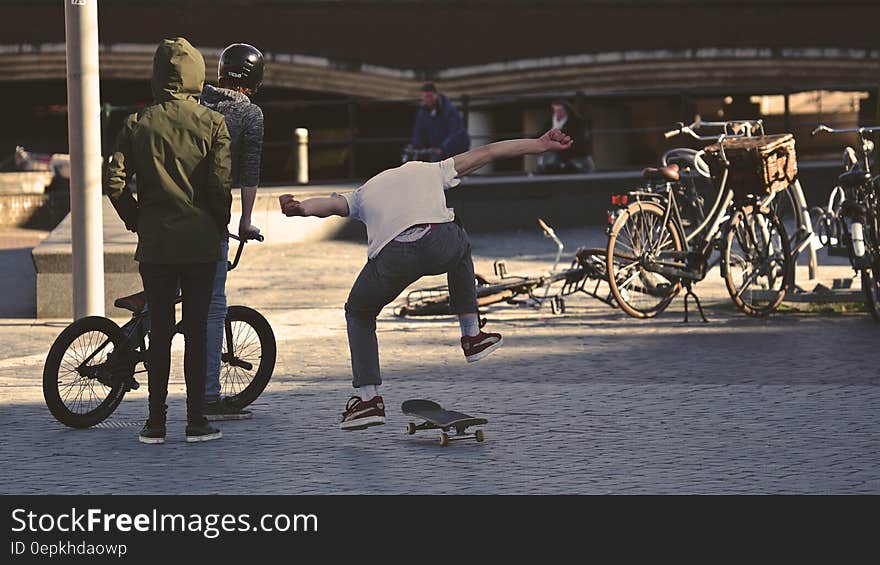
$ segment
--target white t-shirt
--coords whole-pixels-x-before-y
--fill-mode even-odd
[[[446,223],[454,220],[454,211],[446,206],[445,190],[459,184],[452,157],[440,162],[430,162],[410,161],[398,167],[386,170],[373,177],[353,192],[342,194],[348,203],[349,217],[362,221],[366,225],[368,241],[368,259],[375,258],[388,243],[409,227],[426,223]]]

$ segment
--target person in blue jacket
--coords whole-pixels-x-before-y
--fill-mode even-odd
[[[407,149],[408,153],[414,150],[430,150],[429,158],[420,159],[427,161],[438,161],[468,151],[470,147],[470,138],[466,130],[461,114],[448,97],[438,92],[436,86],[432,83],[425,83],[422,87],[422,103],[416,116],[411,142]]]

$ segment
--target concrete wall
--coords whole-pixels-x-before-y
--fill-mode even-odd
[[[53,175],[49,172],[26,171],[28,172],[10,172],[0,173],[0,227],[24,227],[44,229],[53,229],[69,211],[69,193],[65,191],[45,192],[52,181]]]

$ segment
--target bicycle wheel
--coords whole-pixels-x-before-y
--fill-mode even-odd
[[[256,400],[266,387],[274,371],[277,351],[274,333],[268,321],[257,311],[245,306],[229,306],[226,317],[220,371],[221,393],[235,408],[242,409]]]
[[[871,268],[861,270],[861,281],[866,297],[866,304],[870,313],[876,322],[880,322],[880,259],[877,259]]]
[[[663,210],[659,205],[649,202],[634,202],[616,219],[610,230],[607,250],[606,265],[610,290],[621,309],[631,316],[638,318],[654,317],[663,311],[675,297],[681,287],[679,279],[646,270],[641,263],[641,258],[648,253],[656,257],[661,253],[682,250],[683,237],[676,225],[670,221],[663,227]]]
[[[798,231],[800,223],[798,218],[801,212],[797,204],[796,199],[793,193],[794,188],[790,186],[776,194],[772,204],[773,212],[786,229],[786,233],[790,236],[789,242],[789,246],[793,247],[798,243],[797,238],[800,235]]]
[[[102,317],[92,316],[79,319],[68,326],[54,341],[47,356],[43,373],[43,392],[45,401],[50,412],[59,422],[73,428],[84,428],[96,425],[110,416],[120,403],[126,391],[125,384],[133,375],[134,364],[127,352],[127,339],[119,326],[112,321]]]
[[[750,205],[740,208],[734,215],[727,229],[722,252],[722,269],[727,289],[735,305],[747,315],[758,317],[766,316],[777,309],[783,300],[790,281],[793,268],[789,242],[784,226],[775,215],[765,208]]]

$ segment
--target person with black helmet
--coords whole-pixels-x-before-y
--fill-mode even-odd
[[[233,188],[240,187],[242,212],[237,233],[243,238],[252,238],[259,234],[259,229],[251,223],[251,218],[260,178],[260,167],[264,130],[264,120],[261,108],[249,100],[262,84],[264,65],[263,54],[256,48],[246,43],[235,43],[225,48],[221,54],[218,67],[218,87],[206,84],[200,98],[201,104],[224,115],[231,139],[231,175]],[[251,416],[250,412],[233,407],[221,396],[220,371],[224,326],[227,308],[225,289],[229,243],[225,237],[221,245],[221,258],[217,265],[208,319],[208,336],[207,371],[205,383],[205,415],[210,420],[246,419]]]

